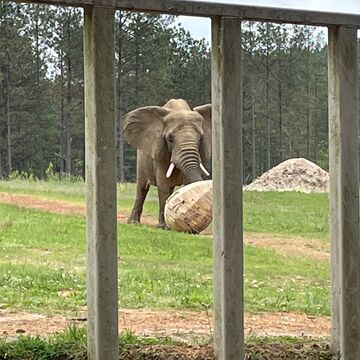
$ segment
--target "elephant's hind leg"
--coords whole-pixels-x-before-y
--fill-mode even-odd
[[[146,180],[144,181],[138,181],[137,184],[136,198],[134,206],[132,211],[127,221],[128,224],[135,223],[140,223],[140,219],[143,209],[143,205],[147,194],[149,190],[150,186],[149,182]]]

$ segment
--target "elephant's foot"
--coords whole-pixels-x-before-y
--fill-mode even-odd
[[[138,217],[136,217],[132,215],[131,215],[128,217],[127,224],[140,224],[140,218]]]
[[[156,227],[164,230],[170,230],[170,227],[164,222],[159,222]]]
[[[130,224],[140,224],[141,222],[140,223],[141,211],[140,213],[137,209],[133,209],[131,213],[128,218],[127,223]]]
[[[128,218],[127,223],[128,224],[140,224],[140,221],[135,219]]]

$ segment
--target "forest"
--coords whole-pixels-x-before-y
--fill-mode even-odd
[[[69,177],[84,177],[84,129],[82,9],[0,2],[0,178],[10,178],[16,176],[42,179],[48,176]],[[327,74],[327,47],[324,30],[315,27],[251,22],[244,22],[242,27],[243,111],[244,179],[247,183],[283,160],[295,157],[305,157],[326,169],[328,165]],[[162,105],[171,98],[185,98],[192,107],[211,102],[211,47],[207,40],[196,40],[182,26],[176,17],[117,11],[115,22],[115,33],[117,156],[118,182],[134,181],[136,177],[136,151],[125,143],[121,133],[121,121],[125,113],[138,107],[149,105]]]

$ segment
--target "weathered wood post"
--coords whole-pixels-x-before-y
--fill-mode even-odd
[[[239,19],[224,17],[215,17],[212,23],[212,93],[213,115],[213,156],[214,248],[214,343],[216,360],[239,360],[244,358],[244,315],[243,292],[243,207],[242,184],[243,177],[242,150],[242,101],[241,78],[241,23]]]
[[[332,346],[335,351],[339,351],[344,360],[360,359],[360,247],[359,224],[359,158],[358,127],[357,80],[357,29],[338,26],[330,26],[329,32],[328,74],[329,78],[329,133],[330,155],[330,230],[331,244],[332,282]]]
[[[114,9],[90,6],[85,8],[84,40],[85,72],[85,128],[86,162],[87,218],[87,233],[88,255],[87,261],[88,303],[88,360],[118,360],[118,307],[117,248],[116,163],[115,129],[114,54]]]

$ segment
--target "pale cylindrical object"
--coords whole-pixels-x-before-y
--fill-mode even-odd
[[[166,178],[170,178],[175,167],[176,166],[172,163],[170,163],[169,167],[166,173]]]
[[[212,220],[212,180],[206,180],[193,183],[182,187],[175,191],[167,200],[165,206],[165,220],[168,226],[172,229],[183,232],[199,233],[209,226]]]

